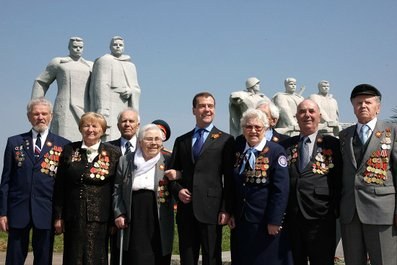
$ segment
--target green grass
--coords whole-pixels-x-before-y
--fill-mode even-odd
[[[225,251],[229,251],[230,249],[230,229],[226,226],[225,225],[223,229],[223,233],[222,250]],[[59,236],[55,236],[54,247],[54,252],[58,252],[61,253],[63,249],[63,236],[61,235]],[[7,234],[3,232],[0,232],[0,251],[6,251],[7,245]],[[173,248],[173,254],[179,254],[178,239],[177,227],[175,224],[175,232]]]
[[[60,254],[63,250],[63,237],[62,235],[60,236],[55,236],[54,245],[54,252],[60,252]],[[6,251],[7,247],[7,233],[1,232],[0,233],[0,251]],[[30,252],[31,250],[31,245],[29,250]]]
[[[228,226],[224,226],[223,228],[222,241],[222,251],[230,251],[230,230]],[[175,225],[174,233],[173,252],[174,255],[179,254],[179,245],[178,247],[179,242],[178,238],[177,225]]]

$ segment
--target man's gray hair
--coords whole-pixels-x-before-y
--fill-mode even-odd
[[[53,106],[51,102],[44,97],[38,97],[40,98],[35,98],[30,100],[27,105],[27,112],[28,114],[31,113],[32,110],[35,105],[47,105],[49,108],[51,115],[53,110]]]
[[[126,108],[120,112],[119,113],[117,117],[118,124],[119,122],[120,124],[120,120],[123,113],[129,111],[136,113],[137,117],[138,123],[140,123],[140,117],[138,111],[136,109],[129,107],[130,108]]]
[[[278,107],[271,101],[264,99],[257,101],[256,109],[258,109],[263,105],[268,105],[270,112],[271,117],[275,119],[279,119],[280,111]]]

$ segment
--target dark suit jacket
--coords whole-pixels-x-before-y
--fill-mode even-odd
[[[54,199],[55,217],[67,221],[73,221],[79,217],[80,209],[80,200],[86,200],[86,210],[87,221],[107,222],[113,219],[111,208],[113,184],[119,158],[121,155],[120,151],[112,145],[105,143],[101,143],[98,150],[99,155],[94,159],[92,163],[88,163],[85,149],[81,149],[82,142],[80,141],[66,145],[60,161],[60,166],[57,174],[54,193]],[[98,167],[98,163],[102,163],[102,169],[106,169],[102,173],[94,172]],[[107,165],[103,165],[107,160]]]
[[[197,161],[194,161],[192,153],[192,138],[195,130],[193,130],[175,139],[170,168],[182,171],[182,177],[180,180],[171,182],[171,189],[175,197],[178,198],[178,194],[181,189],[186,188],[192,193],[192,202],[188,204],[178,203],[178,214],[194,214],[195,218],[200,222],[210,224],[217,224],[218,213],[221,211],[231,212],[232,171],[234,154],[234,140],[232,136],[213,127],[208,136],[204,144],[200,155]]]
[[[118,148],[118,149],[121,153],[121,138],[118,138],[118,139],[106,142],[108,143]]]
[[[298,144],[300,136],[296,136],[289,138],[281,143],[286,149],[289,163],[290,185],[290,194],[287,213],[289,219],[294,218],[299,210],[306,219],[320,219],[328,217],[336,218],[338,214],[338,209],[340,194],[342,162],[339,146],[339,140],[331,136],[318,134],[315,142],[310,160],[306,168],[301,171],[299,169],[299,161],[300,161]]]
[[[362,156],[361,163],[358,163],[354,154],[353,143],[355,138],[356,125],[350,127],[340,132],[341,149],[344,163],[343,172],[342,192],[340,221],[343,223],[350,223],[356,210],[361,223],[375,225],[392,225],[394,216],[397,212],[396,204],[397,170],[397,129],[395,124],[378,121],[370,139],[368,139],[367,146]],[[375,168],[383,170],[377,173],[375,172]]]
[[[241,157],[246,145],[240,147],[237,151],[239,157],[235,165],[234,174],[235,189],[233,213],[237,222],[243,217],[247,221],[251,223],[256,223],[281,225],[288,201],[289,183],[289,178],[286,157],[284,148],[278,144],[268,141],[263,150],[266,150],[261,159],[263,161],[269,161],[257,165],[258,168],[267,164],[269,168],[256,169],[255,174],[259,171],[266,174],[265,183],[250,183],[245,181],[245,176],[238,174],[242,161],[245,157]],[[256,155],[257,158],[256,163],[258,163],[259,151]]]
[[[39,229],[52,229],[52,211],[53,189],[59,158],[65,144],[70,143],[66,139],[49,132],[38,159],[34,158],[34,152],[32,136],[32,131],[14,136],[8,139],[4,155],[4,163],[0,189],[0,216],[7,216],[8,220],[9,226],[13,228],[24,228],[31,222]]]

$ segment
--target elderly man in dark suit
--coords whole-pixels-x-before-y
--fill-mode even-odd
[[[119,148],[123,155],[130,152],[134,152],[136,148],[137,142],[137,138],[136,134],[139,128],[140,122],[140,118],[137,110],[130,108],[126,108],[118,114],[118,119],[117,126],[121,136],[120,138],[110,141],[109,143]]]
[[[121,151],[123,155],[130,153],[135,152],[137,145],[137,135],[136,135],[140,125],[140,118],[138,113],[139,112],[132,108],[126,108],[118,114],[118,119],[117,126],[121,135],[120,138],[107,142],[117,147]],[[110,242],[111,250],[111,254],[110,265],[119,265],[119,248],[117,248],[117,243],[118,239],[116,231],[111,235]],[[117,229],[115,227],[114,231]]]
[[[309,98],[298,104],[296,116],[300,130],[300,135],[289,138],[281,143],[286,149],[289,167],[290,181],[290,193],[287,211],[287,228],[289,233],[293,255],[294,265],[307,265],[309,261],[311,265],[334,265],[335,248],[337,208],[339,204],[342,161],[339,146],[339,140],[333,136],[321,135],[318,131],[318,125],[320,121],[320,111],[318,105]]]
[[[52,119],[52,103],[44,98],[31,99],[27,106],[27,115],[33,129],[28,132],[13,136],[8,139],[4,155],[4,163],[0,189],[0,230],[8,233],[7,255],[5,264],[9,265],[16,264],[24,264],[28,250],[30,229],[32,229],[32,244],[34,256],[34,264],[47,265],[52,264],[53,231],[53,209],[52,205],[53,189],[59,158],[65,144],[69,143],[69,141],[50,132],[48,127]]]
[[[170,168],[180,171],[182,175],[178,181],[171,183],[171,190],[178,200],[177,220],[179,236],[179,247],[181,259],[181,264],[192,265],[197,263],[201,247],[203,265],[221,264],[221,247],[222,225],[227,224],[231,209],[231,190],[234,140],[232,136],[220,130],[213,125],[213,121],[215,114],[215,99],[209,92],[203,92],[196,95],[193,100],[193,113],[196,119],[196,125],[194,129],[176,139],[174,145]]]
[[[397,167],[397,148],[396,139],[397,129],[395,125],[381,121],[377,118],[381,107],[381,94],[377,88],[368,84],[360,84],[353,89],[350,97],[357,120],[357,124],[345,129],[339,134],[343,159],[342,192],[340,214],[342,240],[346,265],[359,264],[366,264],[368,256],[371,264],[393,265],[397,264],[397,210],[396,205]]]

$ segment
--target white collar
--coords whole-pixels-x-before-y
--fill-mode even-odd
[[[83,140],[81,148],[84,149],[90,150],[92,153],[92,151],[96,151],[97,152],[101,143],[101,141],[100,141],[97,143],[89,147],[84,143],[84,142]]]
[[[267,141],[265,136],[264,138],[263,136],[263,138],[260,143],[253,147],[255,150],[262,151],[265,146]],[[249,142],[246,142],[246,147],[245,145],[244,153],[247,149],[251,148],[248,143]]]

